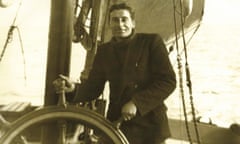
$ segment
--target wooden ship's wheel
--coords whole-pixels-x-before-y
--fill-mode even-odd
[[[57,143],[60,144],[106,144],[128,144],[126,139],[119,129],[115,127],[112,123],[106,120],[103,116],[85,108],[73,106],[68,106],[64,107],[60,106],[49,106],[29,113],[11,124],[6,133],[1,137],[0,142],[2,144],[33,144],[45,143],[41,141],[42,133],[41,135],[41,130],[48,126],[52,126],[56,124],[55,131],[52,135],[58,135]],[[31,129],[37,130],[34,134]]]
[[[64,90],[59,94],[58,103],[56,106],[49,106],[37,109],[27,114],[22,117],[11,123],[4,120],[3,117],[0,117],[0,126],[3,125],[4,129],[1,131],[4,133],[0,140],[0,144],[40,144],[47,144],[51,141],[55,141],[55,143],[62,144],[128,144],[128,141],[119,129],[118,126],[121,121],[117,122],[116,125],[105,119],[104,116],[94,111],[82,106],[76,105],[68,105],[66,101],[65,91]],[[46,133],[43,132],[50,128],[54,130],[50,137],[48,136],[51,140],[46,138]],[[66,85],[63,81],[63,87]]]

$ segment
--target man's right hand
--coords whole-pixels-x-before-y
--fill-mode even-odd
[[[64,92],[62,91],[66,92],[70,92],[74,91],[75,87],[75,86],[74,82],[69,79],[68,77],[61,74],[58,76],[60,77],[53,81],[53,83],[54,87],[57,94]]]
[[[134,105],[133,101],[130,101],[126,103],[122,108],[121,112],[124,120],[126,121],[130,120],[134,117],[136,116],[137,112],[137,108],[135,104]]]

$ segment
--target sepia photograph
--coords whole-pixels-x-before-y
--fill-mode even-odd
[[[240,144],[240,109],[239,105],[240,81],[240,58],[240,30],[239,9],[240,1],[236,0],[29,0],[0,0],[0,144]]]

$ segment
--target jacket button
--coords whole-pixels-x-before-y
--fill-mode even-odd
[[[136,84],[135,83],[134,88],[138,88],[138,84]]]

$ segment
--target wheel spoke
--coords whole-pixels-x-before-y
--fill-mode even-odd
[[[33,127],[40,127],[47,126],[51,124],[56,124],[57,131],[59,131],[59,135],[58,142],[62,144],[72,144],[77,141],[78,142],[83,142],[82,144],[92,143],[101,144],[108,144],[113,143],[124,144],[128,144],[127,140],[120,130],[113,126],[113,124],[105,119],[104,117],[90,110],[84,108],[72,106],[63,107],[55,106],[50,106],[31,112],[24,116],[20,118],[11,124],[11,128],[6,132],[0,140],[0,144],[15,144],[14,141],[24,138],[26,133],[30,131]],[[22,142],[18,144],[28,144],[28,138],[26,135],[26,139]],[[41,141],[40,136],[39,137],[38,141]]]

